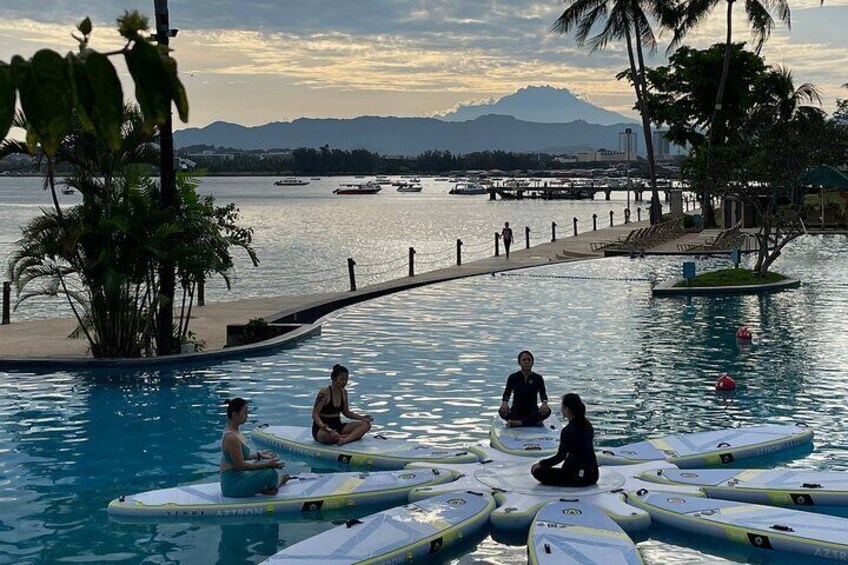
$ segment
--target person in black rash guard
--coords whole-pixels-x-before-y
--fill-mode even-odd
[[[544,420],[550,416],[551,411],[547,404],[548,400],[543,377],[531,370],[535,359],[530,351],[522,351],[518,356],[518,363],[522,370],[509,375],[502,398],[502,404],[498,412],[501,418],[507,421],[507,426],[511,427],[534,426],[541,426]],[[512,406],[508,406],[511,395],[513,399]],[[541,408],[537,403],[537,396],[541,402]]]
[[[541,483],[545,485],[572,487],[586,487],[596,484],[599,478],[599,471],[593,443],[594,431],[592,426],[585,416],[585,406],[577,394],[570,393],[563,396],[562,405],[562,412],[568,423],[561,432],[559,449],[556,454],[533,465],[531,469],[532,476]],[[554,467],[561,462],[563,463],[561,468]]]

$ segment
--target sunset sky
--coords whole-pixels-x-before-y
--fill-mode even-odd
[[[569,89],[601,107],[632,115],[633,94],[627,85],[613,76],[628,65],[622,44],[592,55],[578,49],[571,38],[550,34],[551,25],[563,9],[562,3],[516,0],[170,0],[171,24],[181,31],[172,43],[190,99],[192,127],[220,120],[252,125],[301,117],[351,117],[361,115],[432,116],[462,103],[503,96],[525,86],[548,84]],[[832,110],[837,97],[848,98],[848,90],[840,88],[848,79],[848,0],[827,0],[822,7],[818,0],[792,1],[792,30],[780,24],[762,52],[769,63],[789,66],[799,84],[812,81],[823,94],[826,109]],[[27,56],[44,47],[65,51],[75,48],[70,34],[77,22],[88,14],[95,23],[94,48],[107,49],[121,44],[114,28],[114,18],[125,9],[138,9],[153,19],[153,0],[120,2],[113,0],[31,0],[22,2],[3,1],[0,7],[0,60],[8,61],[14,53]],[[700,48],[722,40],[724,22],[719,13],[686,42]],[[751,36],[744,22],[744,3],[737,2],[736,40],[748,40]],[[660,48],[650,64],[662,64],[668,39]]]

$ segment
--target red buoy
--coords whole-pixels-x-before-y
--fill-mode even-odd
[[[715,385],[715,389],[718,391],[731,391],[736,389],[736,384],[735,380],[725,373],[724,375],[720,376]]]
[[[753,335],[747,326],[742,326],[737,330],[736,335],[736,339],[742,341],[750,341],[753,339]]]

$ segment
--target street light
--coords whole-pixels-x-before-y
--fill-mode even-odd
[[[631,184],[630,170],[631,150],[631,138],[635,136],[631,128],[626,128],[624,132],[619,132],[619,148],[621,148],[622,136],[624,136],[625,147],[627,163],[627,170],[626,174],[627,180],[627,210],[630,210],[630,192],[632,187]]]

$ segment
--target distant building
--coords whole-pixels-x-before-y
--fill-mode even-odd
[[[233,160],[235,156],[234,153],[218,153],[212,150],[205,150],[200,153],[187,153],[183,155],[188,158],[199,159],[208,159],[229,160]]]
[[[628,144],[629,146],[629,154],[631,160],[635,161],[637,157],[638,147],[638,133],[632,128],[628,128],[619,133],[618,144],[618,151],[625,154],[625,160],[628,153]]]
[[[657,130],[653,132],[654,157],[656,161],[665,161],[671,159],[670,146],[670,142],[665,137],[669,130]]]
[[[620,151],[615,151],[604,149],[599,149],[599,150],[577,153],[577,162],[597,162],[601,161],[608,162],[627,162],[627,156],[626,152]],[[635,154],[631,154],[631,158],[635,160]]]

